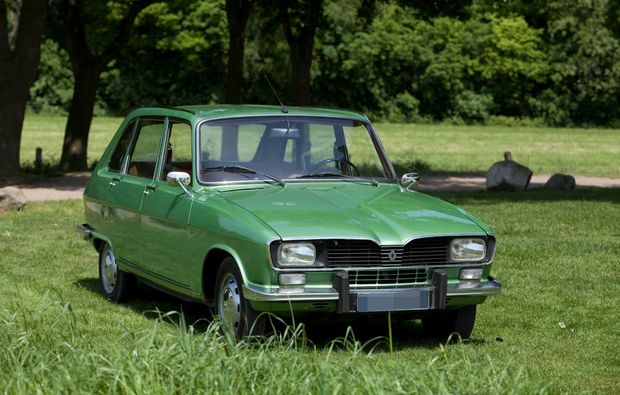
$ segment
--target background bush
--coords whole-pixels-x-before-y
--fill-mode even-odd
[[[360,109],[376,120],[419,123],[447,120],[459,123],[484,123],[496,118],[533,119],[553,125],[615,125],[620,117],[617,103],[620,98],[620,2],[609,0],[518,0],[507,2],[480,0],[456,2],[447,9],[438,9],[417,4],[415,9],[404,1],[325,0],[321,24],[317,32],[312,73],[312,104]],[[133,107],[155,104],[166,105],[222,103],[223,99],[228,39],[224,0],[190,0],[154,3],[138,17],[134,38],[121,57],[107,68],[100,81],[98,111],[120,116]],[[286,102],[290,95],[289,51],[272,3],[258,0],[247,29],[243,102],[273,104],[276,100],[262,77],[268,73]],[[66,54],[55,42],[55,33],[50,31],[44,44],[38,80],[32,88],[30,109],[37,112],[64,112],[71,98],[72,79]]]

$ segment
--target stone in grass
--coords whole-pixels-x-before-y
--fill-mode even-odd
[[[505,160],[494,163],[487,173],[486,180],[486,186],[488,191],[523,191],[527,189],[533,172],[528,168],[512,160],[512,156],[510,152],[506,151],[504,155]]]
[[[573,190],[576,186],[576,182],[573,176],[557,173],[550,177],[548,181],[545,183],[544,188],[551,190]]]
[[[20,210],[24,207],[27,202],[27,200],[24,194],[20,189],[13,187],[6,187],[4,188],[0,188],[0,213],[11,210]]]

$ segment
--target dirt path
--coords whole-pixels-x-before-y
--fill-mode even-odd
[[[29,201],[59,200],[72,199],[81,199],[85,185],[90,175],[87,171],[83,173],[69,173],[59,177],[42,178],[17,181],[2,186],[12,185],[22,190]],[[418,190],[426,192],[472,191],[485,189],[485,177],[478,175],[448,174],[434,174],[430,175],[421,175],[421,181]],[[580,176],[575,176],[577,188],[593,187],[608,188],[620,188],[620,178],[615,178]],[[529,189],[542,188],[550,175],[533,175]]]

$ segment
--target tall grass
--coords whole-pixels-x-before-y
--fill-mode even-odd
[[[149,328],[139,332],[126,331],[117,340],[102,336],[96,339],[82,334],[81,327],[89,323],[73,311],[71,304],[63,301],[59,295],[48,293],[34,306],[27,306],[18,302],[0,311],[0,337],[4,346],[0,349],[0,386],[7,393],[66,393],[70,392],[167,394],[174,393],[348,393],[426,393],[431,394],[454,393],[546,393],[545,385],[531,379],[525,368],[510,364],[494,362],[489,355],[471,356],[467,350],[473,346],[464,344],[439,348],[430,359],[378,365],[374,356],[384,352],[377,341],[364,344],[354,338],[352,331],[322,347],[314,346],[308,339],[302,324],[264,339],[237,342],[222,334],[216,321],[200,330],[186,323],[183,315],[175,312],[159,313]]]

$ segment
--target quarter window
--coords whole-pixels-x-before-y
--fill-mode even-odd
[[[133,135],[134,130],[137,122],[136,120],[132,120],[127,126],[123,132],[123,134],[118,143],[114,151],[111,156],[110,160],[108,164],[108,170],[116,172],[120,172],[123,166],[124,160]]]
[[[165,160],[162,173],[160,177],[161,180],[166,180],[167,173],[171,171],[182,171],[192,175],[192,160],[191,140],[192,134],[190,125],[182,121],[170,120],[169,125],[169,132],[164,159]]]

